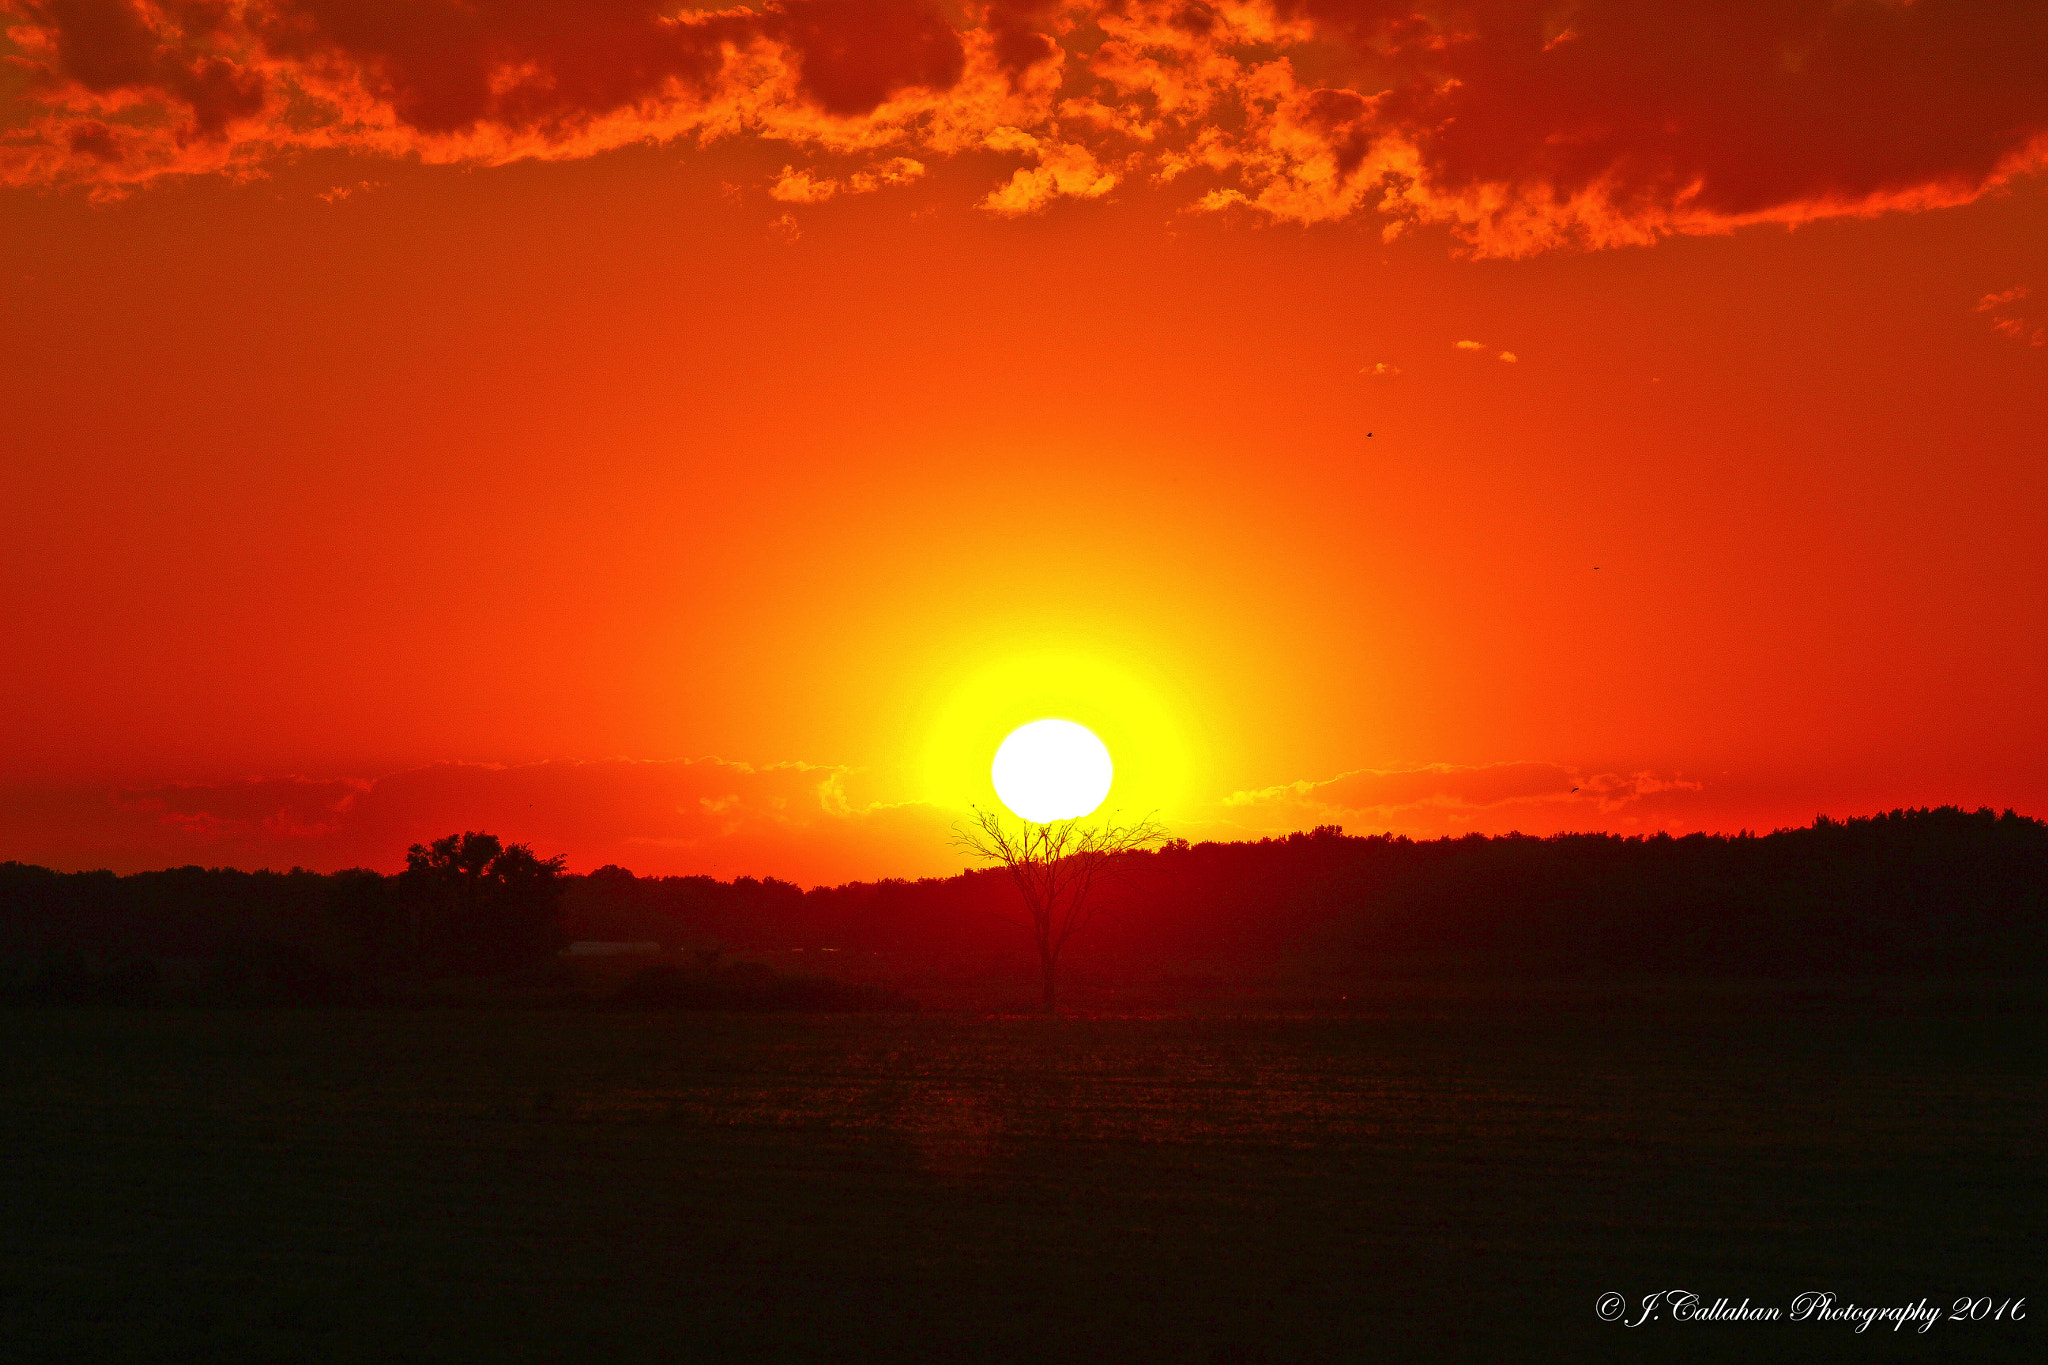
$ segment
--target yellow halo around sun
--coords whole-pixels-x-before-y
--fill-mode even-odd
[[[1065,719],[1043,719],[1026,724],[1011,732],[998,747],[990,770],[997,796],[1010,811],[1028,822],[1044,823],[1087,816],[1097,809],[1108,795],[1115,775],[1110,755],[1102,741],[1086,727]]]

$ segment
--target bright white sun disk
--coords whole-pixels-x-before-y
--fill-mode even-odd
[[[1074,722],[1049,718],[1027,724],[1012,732],[998,748],[990,771],[998,797],[1010,811],[1028,822],[1044,823],[1090,815],[1106,799],[1113,780],[1113,767],[1108,750],[1090,730]]]

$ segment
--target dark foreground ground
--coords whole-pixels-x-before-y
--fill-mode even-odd
[[[2004,990],[1721,988],[1626,992],[1396,989],[1341,1017],[996,1018],[959,1015],[764,1017],[457,1011],[6,1011],[0,1022],[0,1355],[13,1360],[434,1361],[846,1360],[1227,1362],[1643,1359],[2042,1359],[2048,1342],[2042,1265],[2048,1058],[2040,996]],[[1678,1288],[1783,1307],[1804,1290],[1878,1306],[2029,1295],[2024,1322],[1940,1322],[1924,1334],[1814,1322],[1602,1324],[1597,1298]]]

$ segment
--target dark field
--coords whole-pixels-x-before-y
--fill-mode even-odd
[[[1836,1323],[1599,1323],[1595,1298],[1679,1287],[1782,1306],[1806,1289],[1880,1306],[2040,1294],[2048,1066],[2040,998],[2007,992],[1719,988],[1636,992],[1395,990],[1346,1017],[1032,1019],[944,1015],[751,1018],[587,1012],[6,1011],[0,1067],[0,1348],[10,1359],[275,1361],[797,1359],[1209,1361],[2042,1358],[2048,1300],[2029,1299],[2026,1322],[1940,1322],[1924,1335]]]

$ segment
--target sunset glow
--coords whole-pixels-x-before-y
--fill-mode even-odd
[[[957,871],[947,831],[991,790],[988,755],[1019,724],[1069,716],[1117,756],[1119,802],[1194,840],[1254,839],[1327,824],[1410,835],[1768,829],[1922,803],[2048,810],[2048,561],[2038,551],[2048,380],[2048,25],[2030,4],[1504,5],[1423,13],[1362,3],[764,3],[747,7],[132,3],[0,4],[0,302],[4,302],[0,624],[19,656],[0,715],[0,855],[70,868],[212,865],[394,868],[410,841],[483,827],[591,867],[821,881]]]

